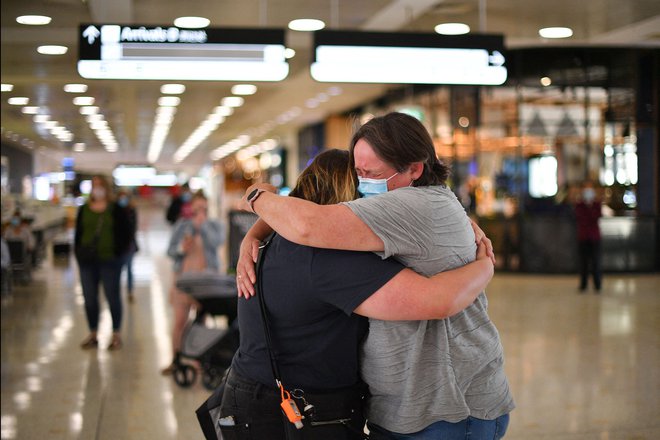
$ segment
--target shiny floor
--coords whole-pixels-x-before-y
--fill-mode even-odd
[[[110,336],[110,313],[104,309],[100,329],[101,348],[87,352],[78,347],[87,332],[77,268],[72,258],[55,258],[49,248],[46,259],[35,272],[29,286],[15,286],[12,296],[2,300],[1,341],[1,439],[203,439],[193,411],[210,394],[199,382],[187,389],[177,386],[171,377],[160,376],[159,370],[171,359],[169,334],[171,314],[167,297],[171,280],[170,263],[164,253],[169,234],[161,209],[141,207],[139,241],[141,249],[133,265],[137,280],[136,303],[124,302],[123,349],[111,353],[104,348]],[[500,331],[505,349],[507,374],[517,403],[506,438],[513,440],[541,439],[660,440],[660,275],[607,275],[601,295],[576,293],[577,277],[497,274],[488,289],[491,316]]]

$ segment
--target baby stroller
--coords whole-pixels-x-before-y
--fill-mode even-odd
[[[179,386],[190,387],[195,381],[197,377],[197,370],[194,366],[181,362],[183,358],[197,360],[201,365],[202,383],[209,390],[215,389],[220,383],[226,369],[230,366],[233,356],[239,345],[239,337],[237,315],[237,290],[235,277],[208,272],[196,273],[183,273],[175,284],[177,288],[193,297],[201,306],[201,310],[197,311],[195,318],[190,320],[185,329],[183,335],[180,355],[175,362],[174,379]],[[208,315],[213,316],[227,316],[229,328],[206,327],[205,322]]]

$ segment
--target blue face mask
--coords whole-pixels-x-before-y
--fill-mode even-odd
[[[184,203],[185,202],[189,202],[192,198],[192,194],[188,192],[184,192],[181,197]]]
[[[20,218],[14,217],[12,217],[10,221],[10,223],[12,226],[16,226],[20,225],[21,221]]]
[[[119,206],[123,207],[127,207],[129,203],[129,202],[128,198],[124,197],[120,197],[117,202]]]
[[[359,183],[358,187],[358,191],[364,198],[369,197],[384,193],[388,191],[387,182],[398,174],[398,172],[388,178],[384,179],[374,179],[358,177]]]

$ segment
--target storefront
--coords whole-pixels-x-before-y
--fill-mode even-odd
[[[660,185],[659,118],[660,50],[638,48],[563,47],[510,50],[507,54],[509,77],[504,86],[408,86],[394,91],[389,95],[344,115],[347,121],[393,111],[408,112],[419,118],[432,134],[439,157],[451,164],[453,172],[450,184],[470,215],[476,217],[493,241],[498,255],[500,269],[530,272],[571,272],[577,269],[575,226],[572,207],[579,187],[587,179],[597,184],[604,205],[601,223],[604,271],[658,271]],[[310,146],[300,144],[301,151],[307,151]]]

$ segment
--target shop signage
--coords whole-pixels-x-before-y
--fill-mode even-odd
[[[310,72],[313,79],[322,82],[433,84],[500,85],[507,80],[506,60],[504,54],[503,36],[487,34],[450,36],[422,33],[392,33],[370,32],[324,31],[314,32],[314,59]]]
[[[84,24],[79,27],[79,51],[78,72],[82,77],[92,79],[156,80],[282,81],[288,75],[289,69],[285,56],[284,29],[240,29],[222,28],[184,29],[173,26],[146,26],[107,24]]]

